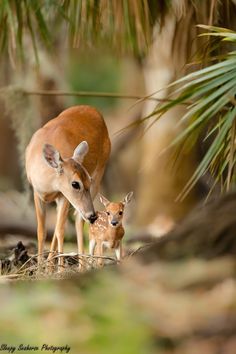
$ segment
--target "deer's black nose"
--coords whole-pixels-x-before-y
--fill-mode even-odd
[[[115,226],[119,223],[116,221],[111,221],[111,223],[114,227]]]
[[[91,215],[88,219],[91,224],[93,224],[96,220],[98,218],[96,214],[95,213]]]

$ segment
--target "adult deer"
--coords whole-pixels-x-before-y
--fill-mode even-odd
[[[26,150],[26,171],[28,179],[33,188],[35,208],[36,212],[39,262],[42,260],[46,236],[45,219],[46,213],[45,209],[46,203],[56,201],[57,207],[57,217],[54,235],[50,249],[49,260],[57,247],[59,253],[63,253],[64,231],[70,202],[76,211],[76,228],[78,247],[78,253],[84,253],[83,242],[83,229],[84,221],[95,222],[96,216],[92,202],[98,191],[100,183],[110,152],[110,141],[106,125],[103,118],[100,113],[90,106],[75,106],[65,110],[57,117],[51,120],[34,134]],[[58,265],[63,267],[63,258],[59,257]]]

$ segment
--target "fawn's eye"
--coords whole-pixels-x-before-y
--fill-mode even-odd
[[[124,213],[121,211],[120,210],[119,215],[122,215]]]
[[[71,184],[74,189],[79,190],[81,189],[80,184],[79,182],[75,181],[74,180]]]
[[[107,212],[108,217],[110,214],[110,212]]]

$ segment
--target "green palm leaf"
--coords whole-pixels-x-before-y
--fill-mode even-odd
[[[169,86],[172,90],[170,97],[172,101],[164,104],[160,104],[149,117],[156,117],[157,120],[169,109],[180,104],[187,104],[187,111],[181,119],[179,124],[184,125],[182,131],[172,143],[170,148],[184,141],[190,147],[203,132],[205,136],[202,140],[213,139],[209,148],[193,175],[181,193],[180,198],[184,198],[189,191],[194,187],[199,179],[208,171],[212,174],[216,181],[223,181],[222,186],[223,191],[231,188],[235,182],[236,145],[235,136],[236,107],[236,51],[225,54],[224,59],[220,58],[218,63],[213,64],[208,67],[198,70],[176,81]],[[236,33],[229,30],[216,27],[200,26],[211,31],[203,35],[217,36],[223,41],[227,40],[233,43],[236,41]],[[210,125],[210,131],[206,128]]]

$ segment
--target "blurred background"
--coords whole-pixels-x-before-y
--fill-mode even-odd
[[[161,119],[153,124],[155,117],[149,119],[146,123],[138,124],[141,120],[153,111],[159,102],[166,99],[170,91],[167,85],[194,69],[185,65],[194,59],[199,58],[206,47],[204,40],[196,38],[200,31],[195,26],[199,23],[206,24],[233,25],[233,3],[227,0],[227,6],[217,2],[207,1],[203,3],[182,0],[169,2],[161,1],[129,1],[122,3],[115,1],[108,2],[64,1],[57,4],[49,1],[35,2],[7,2],[2,5],[2,20],[1,91],[0,188],[2,192],[2,235],[9,226],[20,227],[16,218],[16,212],[12,215],[12,198],[20,199],[19,204],[23,203],[21,194],[26,186],[24,171],[24,150],[34,131],[69,106],[77,104],[88,104],[94,106],[101,111],[105,118],[112,142],[112,153],[103,181],[101,192],[113,200],[121,198],[130,190],[134,191],[135,199],[128,211],[128,218],[133,227],[134,233],[141,231],[145,234],[157,236],[166,232],[198,203],[207,192],[209,188],[204,181],[197,184],[183,201],[176,202],[176,199],[195,170],[202,153],[198,145],[178,152],[177,162],[172,149],[162,154],[181,130],[177,123],[187,109],[183,106],[176,106],[166,112]],[[34,223],[32,205],[25,208],[24,227],[32,230]],[[81,95],[52,94],[47,96],[48,91],[57,90],[66,93],[81,92]],[[151,99],[141,100],[137,99],[152,94]],[[7,204],[5,198],[9,199],[10,206],[6,213]],[[112,98],[112,94],[124,97]],[[128,129],[129,124],[138,122]],[[17,218],[22,221],[22,214]]]

